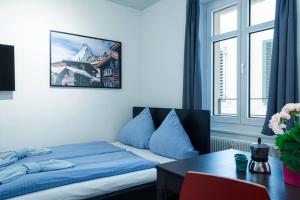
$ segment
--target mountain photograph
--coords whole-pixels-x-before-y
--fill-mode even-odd
[[[121,44],[120,42],[90,37],[72,34],[54,31],[50,31],[50,36],[50,64],[51,62],[50,71],[51,75],[50,86],[79,87],[114,88],[121,88]]]

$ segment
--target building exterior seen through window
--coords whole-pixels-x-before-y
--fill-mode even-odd
[[[207,14],[212,16],[210,22],[211,23],[210,42],[209,46],[212,50],[211,61],[213,76],[213,101],[212,106],[214,115],[219,116],[224,116],[241,117],[238,115],[247,115],[246,118],[261,118],[265,117],[269,90],[270,86],[269,82],[270,78],[272,53],[273,35],[275,12],[275,0],[236,0],[227,5],[225,4]],[[240,107],[246,107],[247,114],[239,112]],[[244,12],[246,7],[247,12]]]

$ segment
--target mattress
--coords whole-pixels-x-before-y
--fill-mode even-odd
[[[102,195],[121,190],[155,181],[156,179],[156,171],[155,167],[150,169],[138,171],[104,178],[87,181],[68,185],[58,187],[24,195],[10,199],[17,200],[30,200],[34,199],[45,200],[55,199],[74,200],[84,199]],[[167,158],[153,153],[149,150],[138,149],[118,142],[112,142],[111,144],[121,147],[131,152],[148,160],[157,161],[155,162],[164,163],[174,161],[173,159]]]

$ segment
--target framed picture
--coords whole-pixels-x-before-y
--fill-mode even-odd
[[[55,31],[50,31],[50,86],[75,87],[107,88],[121,88],[121,42],[73,34]]]

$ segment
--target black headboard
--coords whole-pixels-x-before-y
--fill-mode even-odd
[[[194,148],[200,152],[200,154],[205,154],[210,152],[210,115],[209,111],[201,110],[193,110],[175,109],[176,112],[185,130],[189,136]],[[150,108],[150,109],[155,126],[155,128],[158,128],[165,118],[171,109],[169,108]],[[145,107],[133,107],[133,117],[137,116]]]

